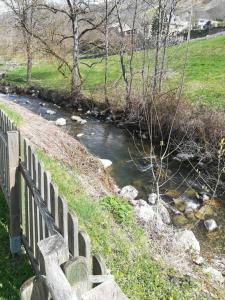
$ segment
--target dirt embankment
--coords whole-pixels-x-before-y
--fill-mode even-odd
[[[15,103],[8,102],[4,98],[0,96],[0,102],[6,104],[11,109],[23,117],[23,121],[20,127],[20,131],[24,137],[28,139],[34,147],[41,149],[50,157],[66,165],[75,170],[76,178],[88,194],[93,197],[101,197],[113,193],[114,189],[114,183],[97,158],[90,154],[83,145],[60,128],[50,122]]]

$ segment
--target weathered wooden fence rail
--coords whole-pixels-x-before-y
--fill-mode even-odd
[[[69,212],[66,201],[58,195],[57,187],[52,183],[50,174],[45,171],[41,163],[37,158],[29,142],[21,137],[16,127],[0,109],[0,185],[9,206],[10,218],[9,230],[10,238],[10,249],[12,254],[19,253],[23,244],[30,260],[36,276],[28,280],[21,288],[21,299],[36,299],[40,300],[51,299],[59,300],[80,299],[99,299],[127,299],[106,269],[103,259],[99,255],[92,256],[90,237],[83,231],[79,229],[77,216]]]

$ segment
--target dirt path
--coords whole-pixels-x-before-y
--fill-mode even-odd
[[[114,185],[113,181],[104,169],[101,163],[87,151],[85,147],[75,139],[66,133],[63,129],[58,127],[51,122],[33,113],[27,109],[15,103],[6,100],[0,96],[0,102],[6,105],[23,117],[23,121],[19,128],[23,136],[27,138],[35,147],[41,149],[50,157],[60,162],[62,162],[76,171],[76,179],[78,179],[81,185],[91,197],[98,197],[110,194],[114,190]]]

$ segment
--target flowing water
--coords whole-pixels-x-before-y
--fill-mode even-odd
[[[124,129],[117,128],[113,124],[100,121],[87,115],[80,114],[82,118],[88,120],[84,126],[70,120],[72,114],[56,107],[51,103],[41,101],[37,99],[30,99],[27,97],[12,95],[1,95],[5,100],[12,101],[23,106],[37,114],[41,115],[50,122],[62,117],[67,119],[67,125],[62,128],[85,145],[92,154],[100,158],[111,160],[113,164],[110,170],[111,175],[119,187],[127,185],[132,185],[139,190],[139,199],[147,199],[148,194],[152,192],[152,173],[150,163],[144,157],[150,156],[150,147],[148,141],[143,142],[140,138],[134,137],[131,133]],[[216,215],[213,217],[221,228],[221,229],[209,234],[204,227],[203,221],[191,220],[187,220],[183,226],[181,222],[174,221],[175,226],[189,228],[193,231],[200,242],[203,252],[209,256],[212,254],[222,254],[225,250],[225,199],[220,199],[224,201],[219,201],[213,204]],[[168,167],[171,180],[166,180],[161,192],[173,190],[178,190],[181,194],[187,187],[184,178],[188,178],[193,180],[190,170],[187,166],[181,165],[176,161],[171,159],[168,163]],[[45,113],[48,108],[56,112],[56,114],[51,116]],[[84,135],[80,137],[76,135],[81,133]],[[73,115],[80,115],[77,111]],[[44,103],[44,107],[39,104]]]

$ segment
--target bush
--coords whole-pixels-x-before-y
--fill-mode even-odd
[[[125,223],[123,222],[129,223],[131,220],[133,215],[133,211],[132,208],[129,203],[125,200],[121,198],[113,197],[107,197],[102,200],[102,206],[112,213],[113,216],[116,222],[117,222],[120,224]]]

